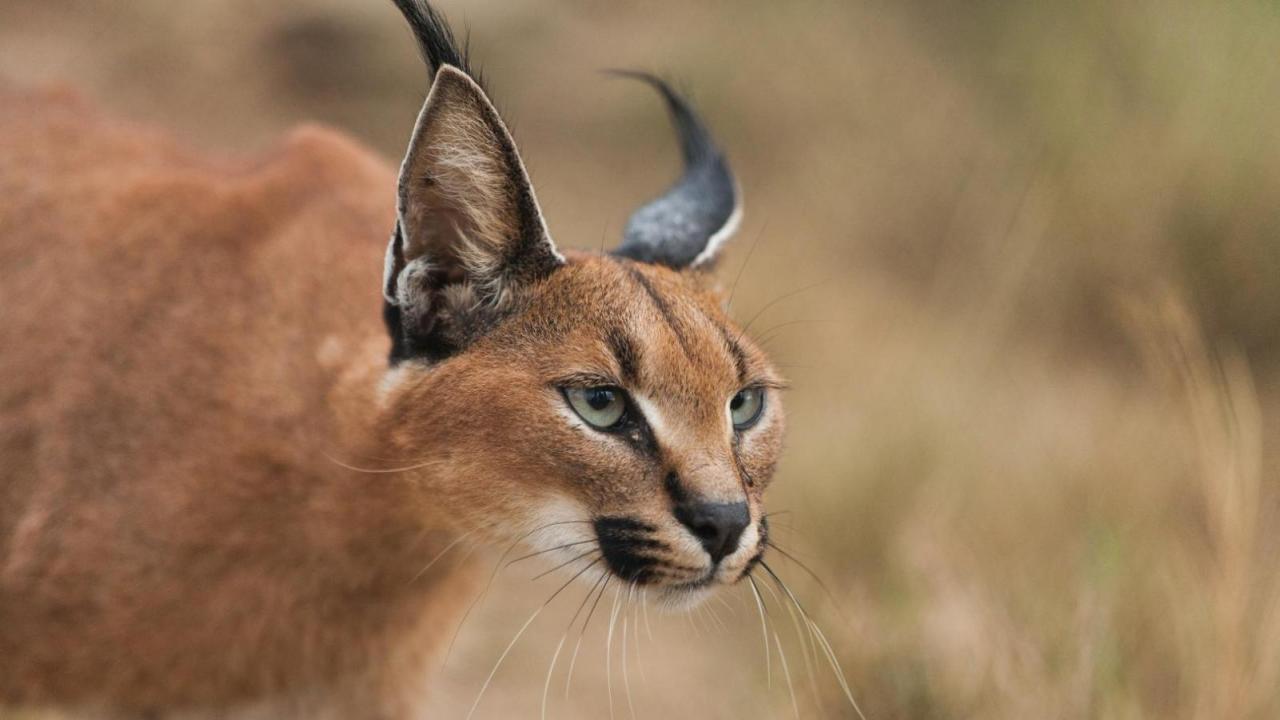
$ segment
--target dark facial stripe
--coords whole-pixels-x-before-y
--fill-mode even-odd
[[[641,457],[658,464],[661,460],[661,453],[655,436],[645,417],[632,399],[628,396],[627,416],[631,419],[629,425],[612,433],[621,439]]]
[[[743,463],[738,447],[740,441],[740,437],[736,432],[733,441],[733,459],[741,482],[745,491],[749,492],[748,488],[755,486],[755,480]]]
[[[620,328],[611,328],[606,335],[606,341],[619,366],[622,381],[630,385],[638,385],[638,359],[635,345],[627,334]]]
[[[596,531],[614,534],[624,534],[629,533],[641,535],[656,532],[657,528],[650,524],[630,517],[622,516],[602,516],[595,520]]]
[[[656,579],[655,570],[661,564],[660,555],[669,549],[665,543],[651,535],[657,530],[653,526],[638,520],[623,516],[607,516],[598,518],[594,522],[598,544],[607,565],[614,574],[627,581],[646,584]]]
[[[740,384],[746,383],[747,375],[747,357],[745,352],[729,329],[718,323],[713,322],[721,334],[729,353],[733,359]]]
[[[674,315],[670,305],[656,290],[645,276],[634,267],[626,266],[627,272],[646,292],[676,337],[686,356],[693,357],[686,334]]]

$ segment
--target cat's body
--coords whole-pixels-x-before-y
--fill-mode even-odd
[[[0,212],[0,416],[0,698],[91,702],[104,692],[139,709],[182,701],[199,706],[308,686],[318,689],[379,666],[397,654],[430,652],[443,628],[427,619],[451,616],[468,588],[448,575],[448,557],[414,581],[414,575],[453,538],[446,522],[423,522],[425,509],[398,478],[352,472],[335,463],[380,464],[361,455],[387,353],[377,288],[386,228],[394,221],[394,169],[336,133],[319,129],[298,130],[275,151],[251,161],[222,165],[182,151],[159,133],[118,125],[64,95],[8,93],[0,102],[0,135],[12,143],[0,168],[5,207]]]
[[[475,588],[474,568],[443,551],[459,540],[503,545],[519,540],[596,577],[649,586],[675,603],[742,579],[759,560],[766,538],[761,496],[777,458],[782,410],[764,394],[779,382],[763,355],[729,322],[704,267],[736,216],[735,196],[722,160],[680,99],[668,94],[695,179],[649,206],[616,256],[559,252],[549,238],[512,141],[435,15],[421,3],[401,0],[437,75],[398,182],[392,167],[334,131],[302,128],[261,158],[219,162],[186,151],[162,134],[109,120],[67,94],[5,91],[0,107],[0,707],[54,706],[114,717],[420,717],[431,663],[442,652]],[[680,235],[663,223],[663,203],[675,203]],[[567,542],[591,543],[588,553],[554,549]]]

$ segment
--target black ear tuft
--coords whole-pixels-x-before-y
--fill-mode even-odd
[[[424,0],[393,0],[413,32],[418,43],[420,52],[429,69],[431,78],[441,66],[448,65],[459,69],[483,86],[482,78],[472,70],[465,46],[460,49],[452,31],[444,17]]]
[[[615,255],[676,268],[708,266],[713,261],[720,246],[736,229],[741,215],[740,193],[723,155],[712,139],[709,132],[688,103],[665,82],[653,75],[629,71],[610,71],[615,74],[644,81],[659,91],[665,100],[679,138],[684,164],[684,174],[664,194],[640,208],[629,219],[622,244],[614,251]]]

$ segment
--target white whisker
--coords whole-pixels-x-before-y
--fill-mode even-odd
[[[614,628],[618,614],[621,586],[619,586],[615,592],[606,639],[606,676],[609,708],[611,720],[615,718],[612,690],[612,641]]]
[[[576,659],[581,646],[583,636],[580,634],[576,640],[574,650],[571,656],[571,660],[567,671],[564,697],[567,699],[570,693],[570,686],[574,668],[576,663]]]
[[[571,584],[580,576],[598,562],[597,558],[577,572],[547,598],[540,607],[535,610],[517,632],[500,656],[482,685],[478,694],[466,717],[467,720],[471,718],[478,706],[484,694],[502,663],[523,634],[541,612],[547,607]]]
[[[476,698],[466,716],[466,720],[470,720],[478,707],[484,694],[502,663],[522,635],[546,606],[545,604],[534,611],[521,627],[499,657],[493,668],[486,678]]]
[[[771,657],[767,627],[765,621],[765,611],[763,601],[754,578],[748,576],[749,583],[758,608],[763,643],[766,669],[767,687],[771,689],[772,685],[771,662]]]
[[[478,530],[480,528],[475,528],[459,536],[451,542],[425,565],[409,582],[408,584],[415,582],[431,569],[430,568],[452,549]]]
[[[790,598],[805,621],[814,639],[819,642],[825,654],[829,664],[847,700],[862,720],[866,720],[865,716],[856,702],[836,656],[825,636],[812,618],[804,609],[790,589],[772,569],[767,564],[762,562],[761,564],[778,585],[781,590]]]
[[[853,696],[844,674],[843,670],[834,652],[822,631],[813,620],[809,620],[811,628],[824,650],[839,684],[846,698],[862,720],[867,720]]]
[[[433,460],[407,466],[388,468],[365,468],[351,465],[335,458],[327,453],[323,453],[326,458],[333,463],[348,470],[368,474],[395,474],[423,468],[433,464]]]
[[[503,562],[513,549],[521,542],[536,532],[561,525],[585,523],[590,521],[569,520],[549,523],[533,528],[515,539],[506,549],[499,558],[485,585],[463,614],[447,647],[441,667],[447,666],[458,637],[463,627],[473,611],[486,595],[503,566]]]
[[[647,596],[647,589],[642,591],[642,611],[643,611],[646,633],[651,643],[653,642],[653,635],[649,619]]]
[[[628,658],[628,610],[630,609],[635,586],[633,582],[628,587],[628,592],[622,612],[622,667],[624,688],[631,718],[635,720],[636,716],[629,677]]]
[[[542,720],[546,720],[549,690],[556,663],[569,633],[565,632],[557,645],[551,660],[546,677],[541,702],[541,712],[540,716]]]
[[[812,642],[811,633],[802,630],[800,619],[795,609],[791,603],[783,601],[768,583],[763,586],[778,606],[785,608],[792,621],[795,634],[802,647],[802,657],[805,663],[807,681],[816,705],[821,706],[821,696],[817,683],[817,674],[816,670],[817,656],[816,643]]]
[[[640,672],[642,684],[648,686],[647,676],[641,654],[640,643],[640,619],[641,609],[645,602],[644,589],[640,588],[641,596],[639,601],[633,605],[633,615],[631,628],[632,628],[636,665]]]
[[[582,607],[585,607],[585,602],[594,594],[596,598],[581,627],[571,659],[566,678],[565,689],[565,697],[568,698],[574,669],[578,655],[587,626],[601,597],[606,589],[610,579],[609,572],[606,568],[602,573],[599,579],[592,585]],[[600,584],[599,593],[595,592],[597,584]],[[570,622],[570,626],[577,615],[576,612],[574,618]]]
[[[795,717],[799,720],[800,714],[796,697],[789,670],[787,659],[779,636],[775,627],[773,634],[776,646],[779,652],[780,659],[785,681],[788,689],[791,703]]]

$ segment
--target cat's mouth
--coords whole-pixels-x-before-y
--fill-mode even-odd
[[[686,553],[681,553],[669,543],[661,538],[658,528],[648,523],[627,517],[601,517],[594,521],[597,540],[603,560],[611,572],[624,582],[659,588],[664,596],[685,598],[698,595],[717,586],[731,584],[741,579],[759,562],[763,547],[741,567],[729,567],[719,562],[692,562]]]
[[[707,573],[704,577],[692,581],[663,586],[664,595],[672,597],[676,597],[695,594],[721,583],[717,580],[715,571],[714,570]]]

